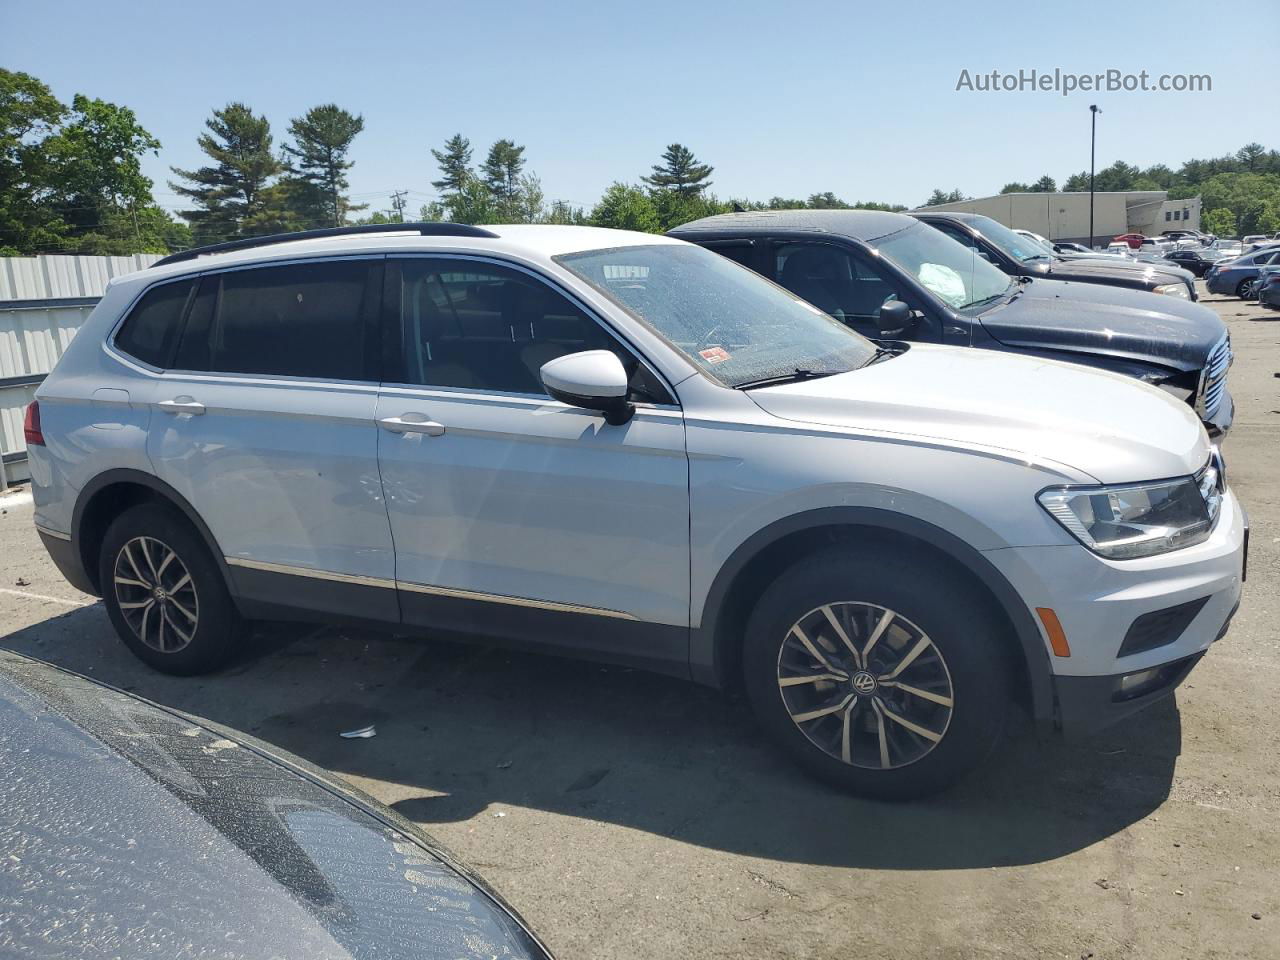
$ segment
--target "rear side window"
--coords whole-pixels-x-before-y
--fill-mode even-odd
[[[148,291],[138,302],[125,320],[115,338],[115,346],[124,353],[153,366],[160,368],[167,366],[171,350],[176,340],[184,311],[195,283],[192,279],[160,285]]]
[[[373,353],[369,332],[374,326],[379,286],[373,274],[380,269],[376,261],[363,260],[335,261],[259,268],[208,275],[203,280],[175,358],[176,369],[334,380],[377,380],[370,359]]]

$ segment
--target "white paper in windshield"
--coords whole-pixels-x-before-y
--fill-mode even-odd
[[[967,302],[967,294],[963,280],[960,274],[948,266],[929,262],[921,263],[918,276],[922,284],[951,306],[958,307]]]

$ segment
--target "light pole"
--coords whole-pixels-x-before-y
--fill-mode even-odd
[[[1090,203],[1089,207],[1090,223],[1090,249],[1094,249],[1094,186],[1096,143],[1096,115],[1101,112],[1096,105],[1091,105],[1091,155],[1090,178]]]

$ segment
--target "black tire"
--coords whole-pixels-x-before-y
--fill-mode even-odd
[[[888,545],[883,549],[834,548],[804,559],[786,571],[765,590],[748,621],[743,654],[745,688],[761,726],[789,757],[815,776],[852,793],[882,799],[917,799],[944,789],[983,762],[998,741],[1013,694],[1007,628],[974,593],[974,589],[932,558]],[[859,669],[850,659],[841,668],[849,680],[812,683],[802,674],[824,672],[843,648],[829,649],[838,637],[822,607],[831,608],[856,647],[864,646],[885,611],[895,613]],[[848,699],[866,679],[848,671],[878,675],[872,694],[863,694],[844,712],[803,723],[793,720],[793,711],[803,716],[809,709],[795,706],[796,697],[814,697],[811,706]],[[922,683],[951,705],[924,700],[895,687],[910,680]],[[941,736],[935,743],[900,724],[903,717]],[[917,645],[923,650],[892,683],[892,667],[906,658]],[[792,628],[799,623],[817,624],[815,628],[801,627],[811,644],[801,648]],[[820,735],[838,737],[825,748],[815,741]],[[792,684],[784,690],[779,678],[790,669]],[[826,667],[806,651],[817,645]],[[926,752],[911,760],[913,749]]]
[[[99,583],[108,614],[121,640],[138,658],[160,672],[176,675],[193,675],[217,669],[233,655],[244,628],[222,574],[201,537],[178,511],[162,504],[150,503],[130,507],[112,522],[105,535],[99,557]],[[162,566],[158,580],[154,575],[157,566]],[[174,554],[166,565],[167,550]]]
[[[1253,299],[1254,294],[1255,281],[1251,278],[1245,278],[1237,285],[1236,293],[1237,297],[1243,300]]]

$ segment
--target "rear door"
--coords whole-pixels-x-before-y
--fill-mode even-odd
[[[482,258],[432,257],[388,260],[388,364],[377,412],[380,467],[396,548],[396,572],[404,621],[446,630],[487,634],[535,644],[601,651],[661,668],[686,669],[689,598],[688,470],[682,412],[662,379],[585,308],[542,276],[515,265]],[[538,369],[556,356],[591,349],[613,349],[631,372],[635,417],[623,426],[609,426],[602,415],[554,401],[543,391]]]
[[[383,259],[339,258],[231,270],[203,275],[172,360],[154,392],[148,451],[157,475],[185,496],[205,521],[228,562],[240,593],[248,599],[383,620],[398,620],[392,543],[377,470],[378,317]]]

